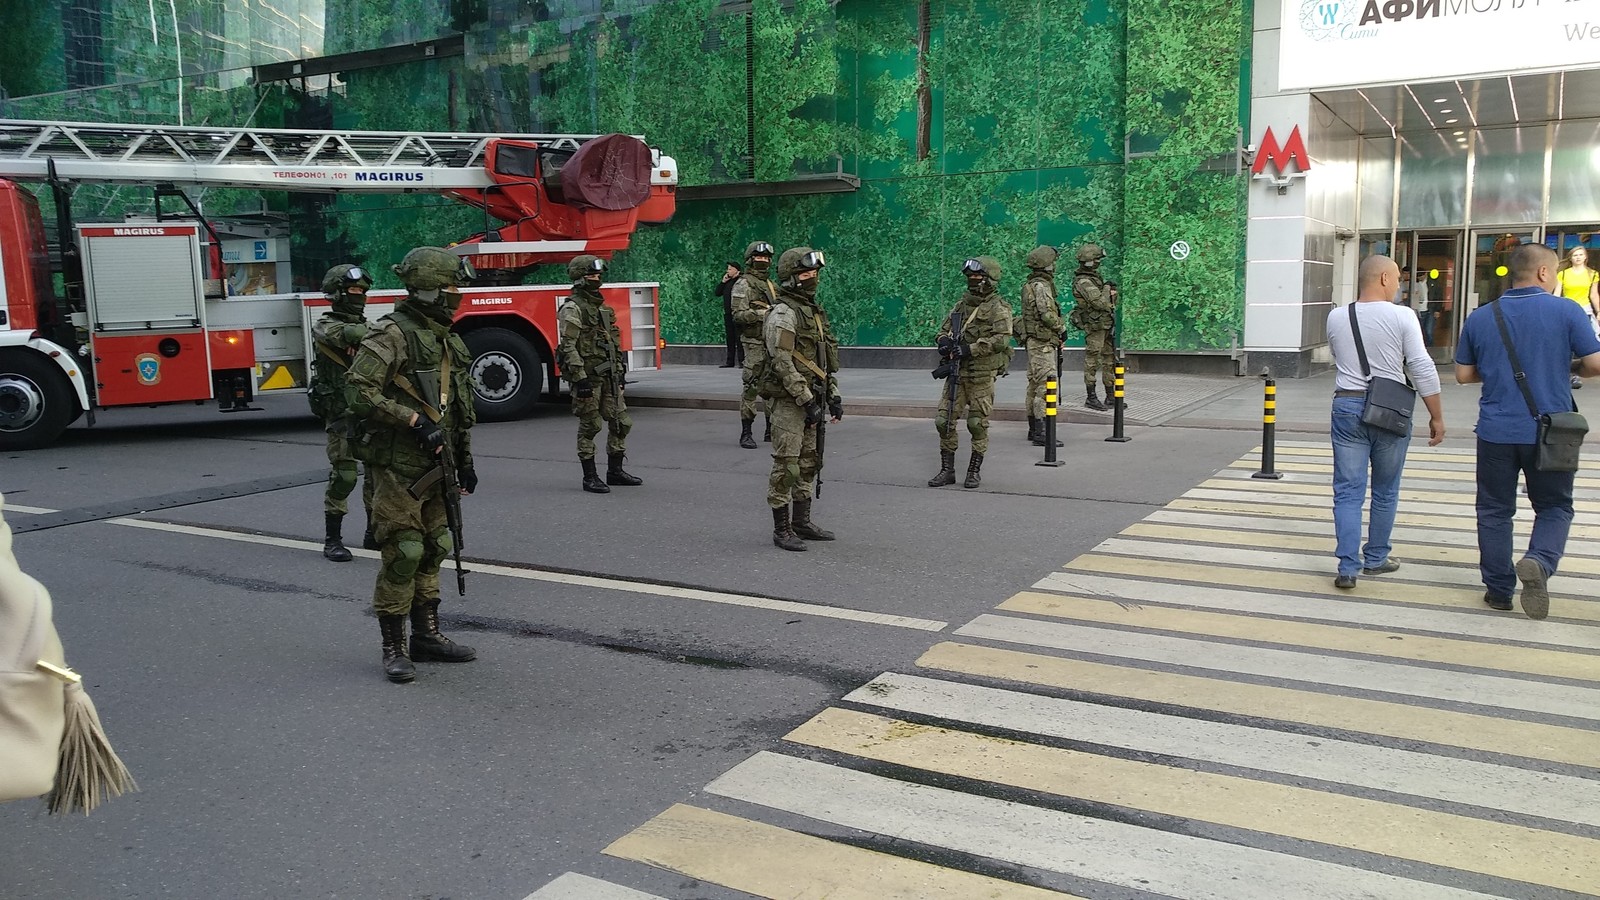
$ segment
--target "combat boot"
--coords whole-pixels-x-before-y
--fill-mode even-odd
[[[622,466],[624,458],[623,453],[608,454],[608,466],[605,478],[605,484],[619,486],[635,486],[642,485],[642,479],[632,475],[623,470]]]
[[[1030,415],[1027,420],[1028,424],[1027,440],[1037,446],[1042,446],[1043,437],[1042,434],[1042,419]]]
[[[822,529],[810,520],[811,499],[794,500],[792,505],[791,528],[794,534],[805,540],[816,541],[835,541],[835,536],[832,532]]]
[[[338,562],[350,561],[353,557],[351,553],[344,545],[342,539],[342,520],[345,516],[328,512],[325,516],[325,542],[322,553],[327,560]]]
[[[1115,387],[1109,385],[1104,387],[1105,397],[1104,404],[1106,409],[1110,410],[1115,408],[1116,399],[1115,398]],[[1130,407],[1124,396],[1122,404],[1124,410]]]
[[[381,545],[378,541],[375,535],[375,525],[369,511],[368,520],[363,538],[363,549],[376,551],[381,550]]]
[[[443,662],[452,663],[472,661],[477,657],[473,648],[453,641],[439,632],[437,611],[441,600],[415,601],[410,612],[412,631],[410,641],[410,658],[416,662]]]
[[[382,636],[382,658],[385,675],[393,683],[404,683],[412,681],[415,676],[415,668],[407,654],[405,633],[406,615],[378,615]]]
[[[770,416],[764,416],[765,427],[762,442],[770,443],[772,440],[772,428],[770,418]]]
[[[1095,385],[1089,385],[1086,390],[1087,392],[1087,397],[1084,405],[1090,409],[1100,411],[1105,411],[1108,407],[1103,403],[1099,399]]]
[[[1046,426],[1047,420],[1040,417],[1037,434],[1031,441],[1033,445],[1042,447],[1046,445],[1048,431]],[[1060,447],[1064,446],[1063,442],[1058,439],[1054,443],[1055,447]]]
[[[963,486],[968,489],[980,487],[981,482],[980,471],[984,458],[984,454],[973,451]]]
[[[583,469],[583,476],[582,487],[584,491],[603,494],[609,492],[609,488],[603,480],[598,476],[595,459],[580,459]]]
[[[774,523],[773,540],[775,546],[790,551],[806,551],[807,547],[791,527],[789,507],[786,505],[772,509]]]
[[[941,450],[941,468],[935,476],[928,481],[928,486],[933,487],[947,486],[955,483],[955,451],[947,451]]]
[[[753,419],[742,420],[739,442],[739,446],[745,449],[757,449],[757,445],[752,433],[753,423]]]

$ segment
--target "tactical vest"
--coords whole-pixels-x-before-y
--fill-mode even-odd
[[[1057,341],[1060,337],[1059,332],[1053,332],[1047,328],[1038,313],[1036,304],[1030,296],[1035,285],[1042,285],[1048,292],[1054,302],[1055,288],[1053,278],[1046,274],[1031,274],[1024,285],[1021,324],[1017,332],[1018,338],[1024,341],[1031,339],[1049,342]]]
[[[964,378],[992,377],[1008,368],[1012,350],[1010,343],[1011,331],[997,328],[1000,308],[1010,309],[997,291],[984,297],[974,306],[968,305],[968,298],[974,298],[974,294],[966,293],[957,308],[963,322],[961,341],[969,346],[986,338],[1003,335],[1004,339],[997,342],[995,349],[986,354],[970,356],[960,362],[960,375]]]
[[[350,359],[346,351],[329,343],[317,340],[314,334],[313,341],[315,352],[312,359],[313,374],[309,384],[308,401],[312,412],[319,418],[329,422],[346,414],[345,390]],[[340,326],[365,320],[348,320],[329,313],[323,319],[332,319]]]
[[[586,372],[592,372],[597,364],[610,359],[610,350],[617,341],[615,314],[596,294],[592,299],[583,292],[575,290],[569,300],[575,313],[562,312],[568,315],[577,314],[579,326],[579,333],[569,349],[577,351]],[[620,364],[620,347],[616,346],[618,352]]]
[[[740,276],[739,280],[743,282],[751,294],[750,305],[753,310],[767,311],[777,302],[776,290],[772,282],[765,278],[746,273]],[[758,323],[747,323],[740,326],[740,336],[760,340],[763,336],[762,325]]]
[[[455,333],[437,334],[428,323],[416,314],[402,308],[378,320],[377,329],[398,329],[405,339],[406,357],[400,364],[396,375],[384,388],[384,396],[427,419],[438,419],[441,428],[450,440],[476,422],[469,368],[470,357],[463,341]],[[410,430],[397,429],[368,420],[357,443],[357,458],[375,465],[389,467],[402,477],[415,479],[437,465],[437,457],[422,449]],[[443,409],[439,407],[447,351],[449,355],[449,395]]]
[[[1087,291],[1095,291],[1103,297],[1106,290],[1106,281],[1094,270],[1080,268],[1075,274],[1073,283],[1076,302],[1071,315],[1071,325],[1085,332],[1111,329],[1114,324],[1114,314],[1108,310],[1094,308],[1085,303],[1085,295]]]
[[[828,335],[826,315],[813,301],[785,290],[777,300],[777,304],[786,306],[795,313],[795,344],[792,354],[796,371],[810,384],[822,383],[826,387],[826,374],[838,371],[837,351]],[[762,397],[789,397],[788,393],[775,368],[769,364],[760,381]]]

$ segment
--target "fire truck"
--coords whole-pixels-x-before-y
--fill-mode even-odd
[[[480,418],[493,421],[526,416],[555,378],[556,312],[569,286],[516,284],[528,268],[591,253],[606,259],[626,247],[637,225],[665,223],[675,211],[677,172],[674,160],[631,135],[491,135],[156,126],[0,120],[0,450],[43,448],[79,417],[118,407],[215,402],[223,412],[247,410],[258,396],[305,391],[310,370],[311,324],[329,305],[321,294],[232,295],[221,265],[221,236],[181,188],[197,186],[348,193],[436,193],[484,210],[487,227],[479,234],[438,241],[471,261],[480,278],[466,289],[455,327],[472,353],[471,371]],[[630,369],[659,366],[658,284],[623,283],[604,286],[605,302],[615,310]],[[116,222],[74,222],[71,210],[72,186],[84,183],[148,185],[155,191],[155,215]],[[58,244],[53,257],[37,196],[21,183],[40,182],[54,195]],[[388,313],[403,291],[374,291],[368,298],[369,319]]]

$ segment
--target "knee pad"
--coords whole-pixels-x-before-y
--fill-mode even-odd
[[[783,470],[783,485],[791,490],[801,482],[801,471],[798,459],[792,458],[784,461]]]
[[[444,559],[449,556],[454,548],[453,540],[448,527],[443,526],[426,536],[424,550],[419,569],[419,573],[437,573]]]
[[[631,418],[626,412],[624,412],[615,418],[613,427],[618,435],[625,437],[631,430],[632,425]]]
[[[985,426],[984,418],[976,415],[969,415],[967,419],[967,428],[970,434],[977,437],[984,430]]]
[[[385,577],[393,583],[404,583],[410,581],[416,574],[424,557],[424,539],[421,533],[411,528],[395,533],[392,538],[395,553],[391,559],[386,559],[384,570]]]
[[[335,464],[330,471],[329,482],[329,489],[340,496],[347,496],[354,488],[358,479],[358,472],[356,463],[352,460],[346,460]]]

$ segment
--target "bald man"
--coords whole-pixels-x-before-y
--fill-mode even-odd
[[[1334,515],[1338,569],[1334,584],[1339,589],[1354,589],[1358,575],[1381,575],[1397,570],[1401,564],[1390,556],[1392,531],[1396,515],[1400,482],[1410,437],[1367,425],[1362,420],[1369,383],[1380,378],[1413,383],[1430,414],[1429,446],[1438,445],[1445,437],[1438,373],[1426,349],[1418,319],[1408,308],[1391,302],[1400,283],[1400,268],[1388,257],[1372,256],[1361,262],[1356,303],[1331,310],[1328,320],[1329,342],[1337,369],[1331,427],[1334,462]],[[1371,472],[1370,519],[1366,544],[1361,546],[1362,509]],[[1366,359],[1365,372],[1357,343],[1357,330]]]

